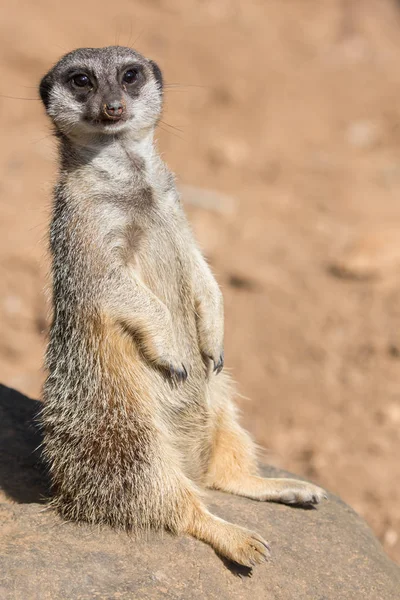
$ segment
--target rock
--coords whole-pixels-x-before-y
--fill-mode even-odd
[[[122,533],[63,522],[49,510],[44,510],[43,499],[47,484],[34,452],[40,437],[31,424],[39,403],[0,385],[0,482],[4,491],[0,508],[0,597],[4,600],[33,600],[150,599],[169,598],[175,600],[209,599],[294,600],[394,600],[400,597],[400,568],[390,561],[368,527],[356,513],[333,495],[317,509],[303,510],[276,504],[258,503],[246,499],[215,492],[208,494],[208,505],[215,514],[258,531],[272,544],[272,560],[250,572],[246,569],[224,562],[207,546],[191,538],[152,534],[146,539],[136,541]],[[280,476],[287,474],[266,466],[265,475]]]

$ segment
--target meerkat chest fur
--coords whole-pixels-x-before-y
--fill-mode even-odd
[[[99,224],[99,232],[110,254],[119,250],[123,258],[123,265],[130,270],[134,270],[154,292],[169,304],[177,297],[174,293],[168,299],[167,282],[172,289],[177,279],[182,286],[182,276],[190,276],[188,256],[187,245],[191,243],[187,224],[181,208],[180,199],[175,186],[174,177],[156,153],[151,139],[145,139],[138,142],[115,142],[99,152],[85,173]]]
[[[92,245],[101,255],[104,274],[116,263],[135,279],[139,277],[144,284],[171,310],[177,326],[177,334],[185,344],[192,344],[195,333],[195,318],[191,266],[191,248],[194,244],[189,227],[183,212],[173,176],[156,152],[151,135],[139,141],[125,140],[114,140],[106,144],[81,150],[79,167],[67,170],[66,182],[67,194],[80,217],[81,223],[87,223],[86,228],[90,233]]]

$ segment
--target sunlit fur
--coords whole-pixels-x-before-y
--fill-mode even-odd
[[[130,49],[113,47],[95,50],[79,50],[62,59],[42,81],[41,94],[59,140],[60,170],[55,192],[50,236],[53,284],[53,319],[46,359],[48,374],[43,393],[44,403],[41,419],[45,434],[44,454],[53,480],[53,505],[65,519],[105,524],[135,532],[163,528],[176,533],[188,533],[210,544],[219,554],[249,567],[267,557],[269,548],[259,535],[219,519],[206,510],[199,489],[210,487],[261,500],[308,504],[319,502],[324,492],[311,484],[290,480],[258,478],[254,446],[248,434],[240,427],[232,400],[232,383],[222,369],[223,351],[223,304],[221,292],[192,235],[180,203],[173,177],[158,155],[152,138],[162,105],[162,82],[151,62]],[[136,98],[126,98],[127,118],[111,136],[104,126],[83,119],[87,106],[73,98],[65,74],[72,65],[79,69],[90,67],[98,80],[97,94],[114,85],[119,66],[126,60],[143,64],[146,78]],[[95,107],[103,100],[92,97],[92,114],[96,122]]]

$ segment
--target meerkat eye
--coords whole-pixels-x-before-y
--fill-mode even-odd
[[[122,80],[125,83],[129,85],[130,84],[135,83],[138,77],[138,70],[133,68],[131,68],[124,73]]]
[[[73,85],[81,88],[86,87],[88,87],[91,83],[89,78],[86,74],[82,73],[73,76],[71,82],[72,80]]]

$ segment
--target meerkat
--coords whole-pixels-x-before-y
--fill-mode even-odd
[[[40,95],[58,140],[60,164],[58,181],[55,187],[50,239],[52,261],[53,315],[46,358],[47,377],[43,391],[43,408],[40,419],[44,430],[44,457],[48,464],[53,488],[51,503],[62,517],[69,520],[108,525],[136,533],[156,529],[190,535],[211,545],[221,556],[250,568],[268,558],[269,546],[259,534],[213,516],[203,502],[201,488],[211,488],[257,500],[303,505],[317,504],[326,495],[322,489],[309,483],[290,479],[267,479],[259,476],[254,442],[238,423],[231,382],[224,370],[224,321],[222,293],[192,235],[172,175],[155,150],[154,133],[163,105],[163,78],[158,64],[127,47],[82,48],[65,55],[40,81]]]

